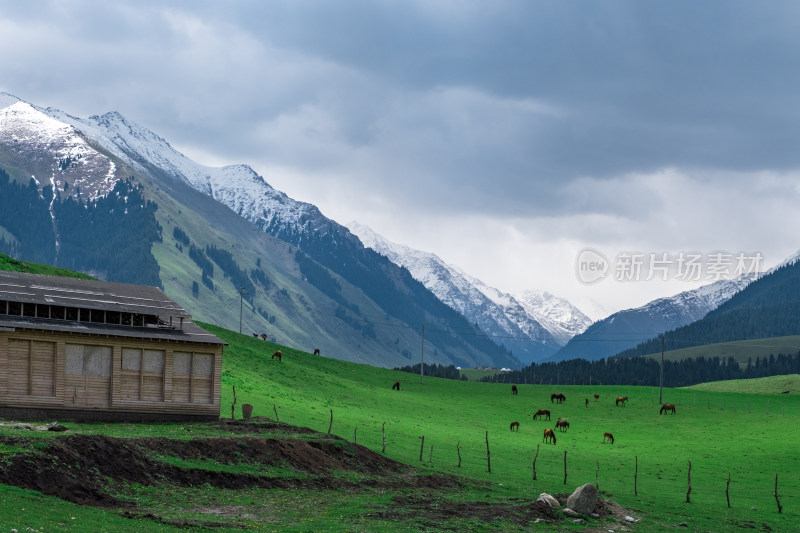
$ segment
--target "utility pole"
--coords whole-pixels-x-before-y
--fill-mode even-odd
[[[241,335],[242,331],[242,322],[243,300],[243,296],[248,293],[247,292],[244,287],[239,287],[240,301],[240,315],[239,332]]]
[[[421,354],[420,377],[420,381],[421,385],[423,383],[424,369],[424,335],[425,329],[423,323],[422,328],[422,337]]]
[[[665,336],[663,333],[661,336],[662,346],[661,355],[660,378],[660,386],[659,403],[663,405],[663,376],[664,358]]]

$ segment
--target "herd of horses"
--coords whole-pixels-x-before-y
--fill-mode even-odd
[[[545,420],[549,421],[551,418],[551,412],[547,409],[539,409],[533,415],[533,420]],[[545,428],[543,435],[543,442],[548,443],[556,444],[556,436],[553,429]],[[562,432],[566,432],[570,426],[569,420],[559,417],[554,427]],[[676,415],[676,408],[675,404],[666,403],[662,405],[659,414],[670,412]],[[551,396],[551,403],[563,403],[566,399],[565,395],[561,393],[553,393]],[[615,398],[615,405],[624,407],[629,399],[627,396],[620,396]],[[615,440],[613,434],[606,431],[603,435],[603,443],[608,442],[613,445]],[[519,431],[520,423],[517,421],[513,421],[510,426],[511,431]],[[512,385],[512,395],[518,395],[518,389],[516,385]],[[585,398],[585,406],[589,407],[589,399]],[[595,401],[599,400],[599,394],[593,395]]]

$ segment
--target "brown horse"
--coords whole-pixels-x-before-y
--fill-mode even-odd
[[[392,389],[392,390],[396,390],[399,391],[400,389],[400,383],[401,382],[397,381],[393,384]]]
[[[560,393],[553,393],[555,394],[551,394],[551,403],[554,403],[554,401],[557,403],[562,403],[566,400],[564,394]]]
[[[518,421],[515,421],[510,424],[510,429],[513,433],[513,431],[517,431],[518,433],[520,424]]]
[[[282,354],[281,350],[276,350],[272,355],[272,359],[273,359],[277,358],[280,363],[282,360]]]
[[[560,431],[565,432],[568,430],[570,425],[568,421],[564,419],[559,418],[556,423],[556,429],[557,427]]]
[[[548,442],[548,438],[555,446],[556,442],[556,437],[552,429],[546,428],[544,431],[543,438],[543,442]]]
[[[614,437],[612,433],[606,432],[603,437],[603,443],[605,443],[607,439],[608,439],[613,446],[614,443]]]
[[[517,385],[512,385],[512,395],[516,395],[518,394],[518,390],[516,386]]]
[[[595,394],[593,395],[595,400],[596,402],[599,398],[599,394]]]
[[[624,407],[629,398],[626,396],[624,397],[617,397],[616,400],[616,406],[619,406],[621,403],[623,407]]]
[[[264,333],[259,336],[263,339],[262,340],[266,341],[268,337],[267,334]]]
[[[315,348],[313,354],[314,355],[321,355],[320,350],[319,348]]]
[[[536,420],[537,418],[544,417],[545,420],[550,420],[550,411],[545,409],[539,409],[533,416],[533,420]]]
[[[672,414],[676,414],[676,408],[675,404],[663,404],[660,410],[660,414],[664,414],[663,413],[671,410]]]

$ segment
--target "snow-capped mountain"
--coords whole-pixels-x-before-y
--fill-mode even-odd
[[[65,191],[65,183],[76,191],[81,188],[89,192],[89,197],[94,198],[107,194],[121,176],[117,175],[117,166],[113,160],[94,149],[80,132],[68,124],[53,118],[22,101],[16,101],[0,110],[0,136],[15,146],[17,159],[30,161],[27,166],[31,176],[42,186],[50,183],[55,190]],[[27,156],[46,152],[52,156],[48,159]]]
[[[545,291],[533,289],[527,289],[515,297],[525,310],[549,331],[560,344],[565,344],[568,340],[584,331],[592,324],[593,320],[579,308],[566,299],[551,294]]]
[[[555,361],[576,358],[593,360],[611,356],[660,334],[703,318],[707,313],[715,309],[749,284],[751,279],[740,278],[731,280],[722,280],[671,296],[657,299],[637,308],[619,311],[591,325],[582,333],[572,339],[548,360]]]
[[[43,248],[51,251],[42,261],[103,276],[113,276],[111,257],[121,256],[135,244],[136,256],[123,259],[127,270],[147,267],[150,278],[200,319],[232,328],[249,323],[253,331],[270,331],[279,341],[309,350],[317,346],[330,356],[382,366],[401,366],[416,363],[422,323],[452,334],[426,337],[426,361],[463,366],[520,367],[520,363],[506,350],[486,339],[478,328],[443,303],[404,270],[365,246],[343,226],[323,216],[314,205],[298,201],[273,188],[246,164],[213,168],[198,164],[173,149],[166,140],[115,112],[81,119],[54,108],[41,108],[6,93],[0,94],[0,189],[23,200],[0,214],[0,251],[16,250],[29,255]],[[58,227],[72,228],[65,246],[70,253],[58,254]],[[239,289],[248,285],[249,317],[242,318]],[[136,222],[127,224],[128,198],[136,198]],[[212,280],[203,262],[210,265],[212,260],[223,273]],[[35,233],[33,225],[20,223],[27,217],[46,231]],[[382,317],[381,331],[371,318]],[[33,176],[37,191],[26,185]],[[100,218],[86,218],[88,211]],[[28,198],[33,207],[25,212]]]
[[[569,338],[583,331],[592,321],[564,299],[555,297],[543,291],[525,291],[522,300],[489,286],[480,280],[469,275],[459,268],[448,264],[434,254],[413,249],[407,246],[389,241],[368,227],[351,221],[347,226],[365,245],[375,250],[396,264],[404,267],[438,297],[443,302],[459,312],[498,342],[511,349],[515,356],[525,363],[541,360],[551,354]]]

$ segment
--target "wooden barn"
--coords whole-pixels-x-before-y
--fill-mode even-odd
[[[189,314],[157,288],[108,282],[0,271],[0,416],[41,420],[217,420],[220,413],[220,383],[224,342],[193,323]]]

